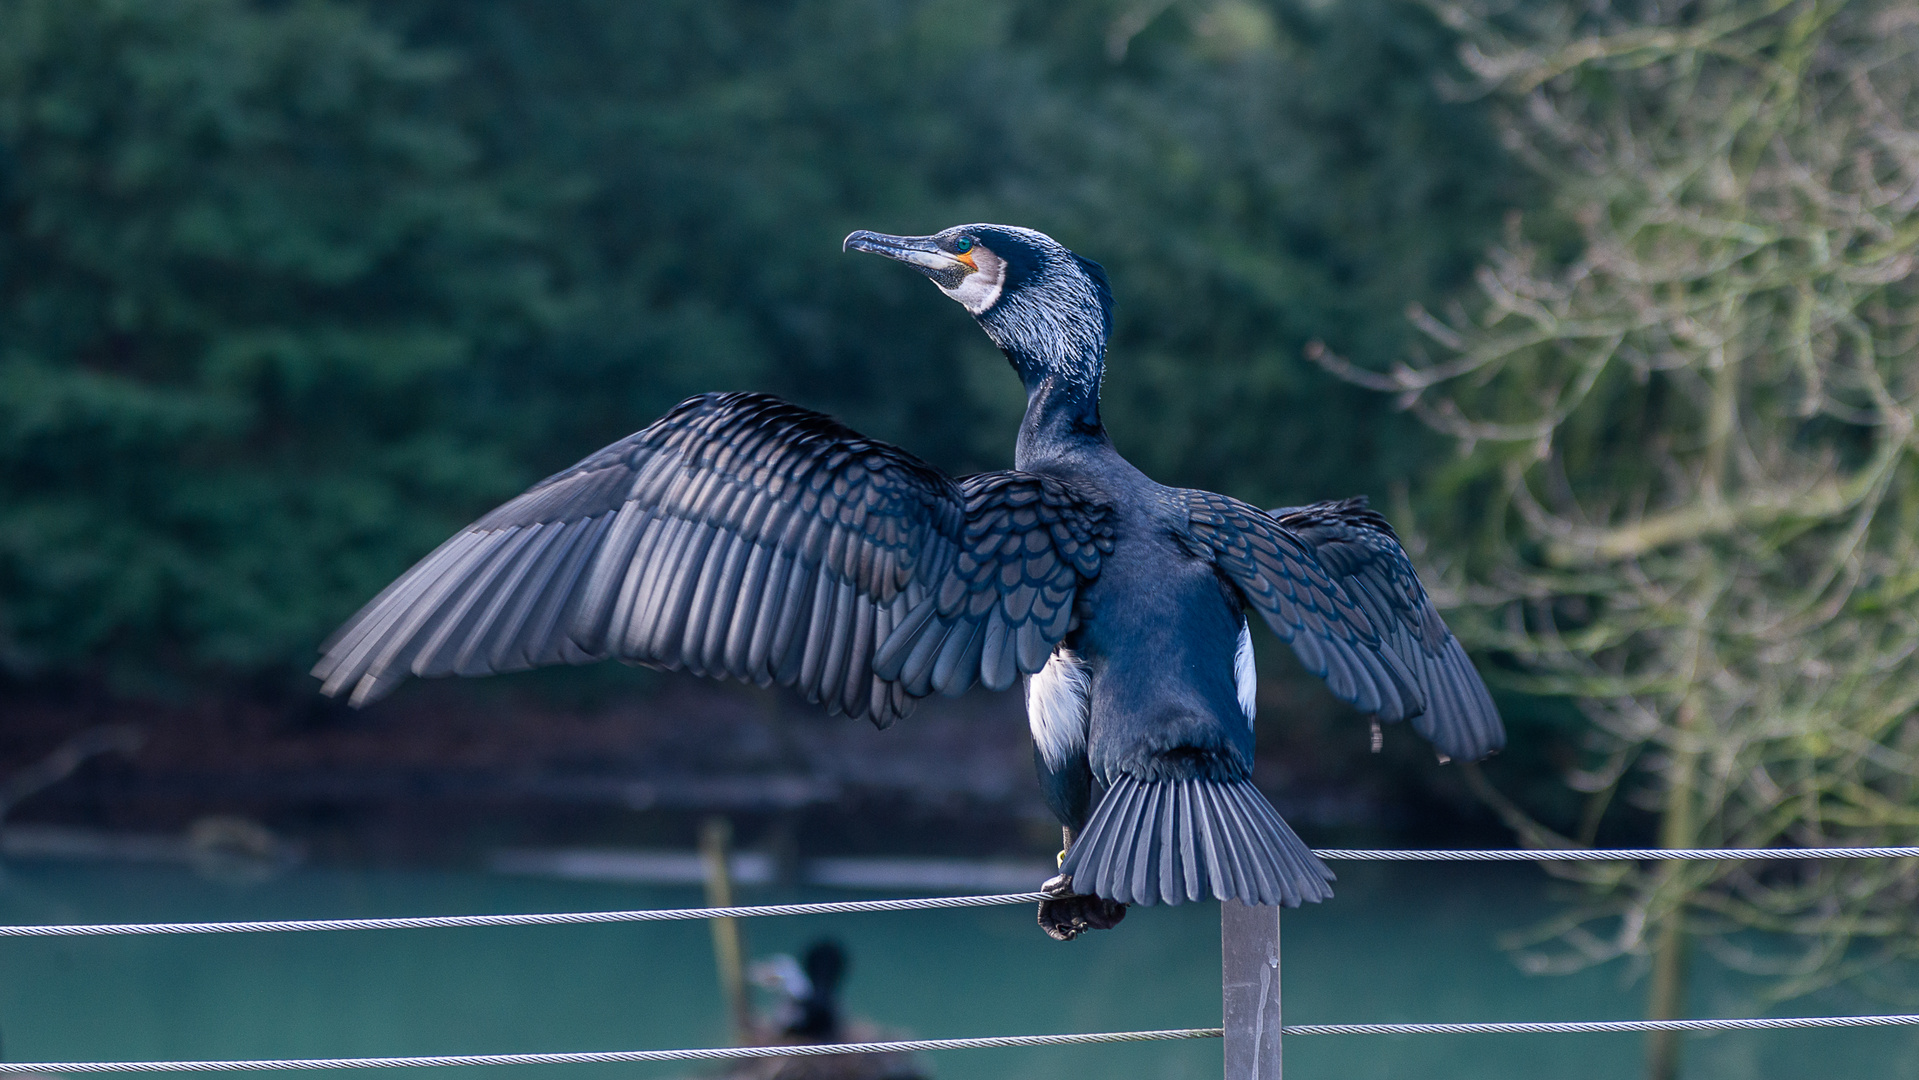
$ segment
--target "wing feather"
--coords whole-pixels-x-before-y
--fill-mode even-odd
[[[445,571],[473,548],[485,540],[486,536],[463,533],[451,538],[421,560],[410,573],[391,584],[327,639],[323,657],[313,673],[324,680],[323,693],[336,694],[353,686],[359,675],[351,669],[371,655],[387,632],[407,614],[413,601],[433,585]]]
[[[960,693],[978,681],[993,689],[1008,688],[1020,675],[1037,673],[1071,629],[1070,605],[1081,584],[1097,575],[1100,556],[1113,549],[1113,532],[1108,509],[1050,476],[1009,472],[984,474],[960,481],[965,497],[965,523],[943,574],[937,577],[929,611],[913,610],[881,645],[873,661],[876,675],[900,680],[908,692]],[[970,624],[979,630],[962,638],[953,629]],[[1035,601],[1043,594],[1060,602],[1043,606]]]
[[[715,577],[711,592],[704,602],[695,602],[704,617],[698,644],[702,669],[711,676],[736,676],[727,661],[727,649],[732,613],[737,609],[737,600],[754,546],[749,538],[737,534],[728,536],[728,546]]]
[[[602,514],[565,525],[542,555],[539,563],[530,568],[488,633],[475,636],[470,655],[462,656],[457,670],[464,676],[531,666],[526,653],[544,642],[544,634],[529,624],[540,608],[542,598],[564,596],[551,586],[571,571],[576,572],[583,561],[576,557],[585,539],[608,526],[614,515]],[[516,643],[523,644],[514,656]]]
[[[871,671],[870,664],[875,625],[880,609],[866,596],[855,594],[850,638],[843,661],[845,668],[841,696],[844,712],[859,714],[863,700],[870,696]]]
[[[651,523],[640,550],[626,567],[618,604],[614,613],[611,639],[615,643],[615,654],[638,659],[646,654],[651,625],[648,621],[657,605],[659,593],[670,585],[677,554],[683,550],[684,535],[698,523],[680,518],[663,516]]]
[[[659,662],[673,670],[682,666],[677,644],[684,629],[684,611],[695,577],[703,566],[705,550],[715,531],[709,523],[698,519],[687,522],[668,538],[670,546],[665,548],[662,568],[641,592],[644,601],[636,607],[629,630],[628,658],[644,662]]]
[[[1406,665],[1426,699],[1427,709],[1413,719],[1413,727],[1447,758],[1474,761],[1504,747],[1505,733],[1495,704],[1467,654],[1438,613],[1391,526],[1360,497],[1272,511],[1272,517],[1310,546],[1317,558],[1379,629],[1384,646]]]
[[[826,635],[827,643],[815,691],[819,699],[828,705],[831,711],[838,712],[847,671],[847,653],[854,635],[854,622],[857,616],[853,582],[842,579],[835,585],[831,599],[832,616]]]
[[[456,673],[459,658],[470,640],[485,629],[482,621],[490,611],[497,616],[499,602],[508,596],[555,531],[537,523],[520,531],[498,547],[483,567],[476,569],[471,582],[447,608],[432,633],[421,646],[419,655],[414,662],[425,674],[442,675]]]
[[[795,642],[795,648],[801,651],[802,657],[798,678],[801,685],[817,686],[832,632],[834,607],[834,579],[827,575],[818,575],[814,579],[807,629],[801,639]]]
[[[548,578],[566,550],[568,540],[578,527],[590,526],[590,521],[541,525],[515,560],[515,565],[496,582],[484,608],[473,612],[452,642],[446,660],[453,674],[465,674],[477,664],[480,674],[486,671],[486,655],[500,629],[516,617],[532,580]]]
[[[1010,685],[1017,673],[1012,650],[1014,641],[1008,630],[1006,620],[989,613],[983,620],[982,656],[980,674],[981,682],[990,689],[998,690]]]
[[[797,665],[805,647],[804,635],[801,631],[802,621],[809,622],[814,589],[813,568],[796,553],[788,562],[781,609],[776,626],[770,655],[779,671],[785,672],[789,661]],[[776,680],[787,685],[787,678],[776,676]]]
[[[1414,674],[1397,654],[1385,646],[1371,619],[1324,570],[1306,543],[1255,507],[1212,492],[1185,490],[1174,493],[1187,513],[1187,530],[1182,538],[1191,548],[1212,554],[1215,564],[1280,639],[1290,645],[1305,667],[1324,679],[1337,696],[1383,719],[1396,720],[1416,715],[1426,707]]]
[[[751,645],[758,622],[758,616],[767,591],[768,571],[774,556],[773,549],[762,543],[749,542],[735,593],[730,616],[724,623],[723,663],[728,676],[741,680],[752,680],[754,676],[750,663]]]
[[[596,523],[582,532],[553,579],[532,601],[523,639],[504,638],[496,647],[504,659],[494,670],[520,670],[527,667],[572,662],[570,654],[592,655],[596,648],[576,645],[561,629],[580,615],[580,609],[586,606],[589,596],[578,584],[589,571],[595,550],[618,551],[629,550],[637,531],[629,526],[622,533],[620,525],[642,515],[622,509],[618,514],[604,514],[587,520]],[[604,609],[592,615],[596,642],[604,642]]]
[[[746,662],[748,670],[757,681],[764,676],[770,679],[772,669],[770,663],[777,654],[775,644],[785,606],[786,587],[790,576],[793,560],[790,553],[769,546],[766,581],[753,622],[752,636],[748,645]]]
[[[379,637],[373,656],[374,664],[383,669],[408,667],[419,651],[426,638],[446,615],[445,599],[458,595],[461,588],[504,547],[516,539],[520,531],[517,527],[509,531],[487,538],[487,542],[472,545],[421,590],[418,601],[409,609],[403,611]]]
[[[327,693],[350,693],[356,706],[387,694],[408,676],[473,675],[610,658],[713,676],[789,685],[813,701],[885,724],[931,692],[959,693],[978,682],[999,688],[1039,668],[1071,628],[1074,598],[1113,545],[1108,509],[1054,478],[1008,471],[953,481],[902,450],[861,437],[829,418],[764,395],[724,394],[692,398],[651,426],[580,461],[477,520],[392,583],[327,640],[315,670]]]

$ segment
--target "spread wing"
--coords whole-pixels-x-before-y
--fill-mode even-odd
[[[1384,645],[1373,621],[1327,573],[1304,542],[1258,508],[1212,492],[1186,490],[1173,493],[1184,500],[1189,542],[1209,550],[1216,565],[1279,638],[1288,643],[1307,669],[1323,678],[1338,697],[1389,722],[1416,715],[1425,707],[1411,670]]]
[[[911,696],[961,692],[977,681],[1002,689],[1021,671],[1037,671],[1070,626],[1074,596],[1111,544],[1104,511],[1048,478],[999,472],[957,482],[901,449],[863,437],[826,416],[762,394],[715,394],[689,399],[659,421],[546,480],[482,518],[432,552],[361,609],[325,643],[315,672],[328,695],[350,691],[355,706],[383,697],[408,676],[480,675],[613,658],[644,665],[796,688],[810,701],[884,725],[909,710]]]
[[[963,692],[976,677],[991,690],[1007,689],[1019,675],[1037,673],[1076,623],[1074,600],[1080,583],[1097,575],[1100,557],[1113,546],[1106,508],[1083,499],[1055,478],[1015,472],[979,474],[959,481],[965,500],[965,527],[956,557],[934,591],[910,611],[873,660],[880,677],[897,680],[909,695]]]
[[[1271,516],[1311,546],[1321,565],[1343,584],[1349,597],[1367,612],[1388,648],[1412,670],[1428,708],[1412,721],[1416,730],[1448,758],[1475,761],[1505,746],[1505,733],[1496,708],[1485,685],[1460,644],[1438,614],[1390,525],[1360,498],[1271,511]]]

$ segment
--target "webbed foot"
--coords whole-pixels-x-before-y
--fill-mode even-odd
[[[1070,941],[1089,929],[1111,929],[1122,921],[1127,911],[1127,905],[1109,899],[1073,892],[1070,876],[1061,874],[1047,881],[1040,889],[1049,897],[1038,904],[1038,923],[1043,931],[1057,941]]]

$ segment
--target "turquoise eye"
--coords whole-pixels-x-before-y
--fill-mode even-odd
[[[973,242],[971,238],[967,237],[962,237],[955,242],[954,247],[954,251],[959,254],[964,254],[970,251],[973,246]]]

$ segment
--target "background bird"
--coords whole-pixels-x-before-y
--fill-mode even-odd
[[[794,688],[810,701],[886,726],[924,695],[1007,688],[1023,676],[1042,790],[1067,831],[1060,876],[1047,883],[1040,924],[1060,939],[1117,921],[1127,904],[1218,898],[1289,906],[1330,897],[1330,875],[1251,783],[1255,675],[1246,610],[1256,613],[1336,695],[1386,722],[1410,718],[1447,758],[1474,760],[1502,746],[1504,730],[1477,674],[1432,607],[1390,526],[1355,500],[1268,513],[1222,494],[1158,485],[1118,454],[1101,423],[1098,407],[1112,301],[1103,269],[1032,229],[976,223],[917,238],[855,231],[843,246],[909,264],[967,309],[1004,353],[1029,394],[1010,470],[952,479],[901,449],[863,437],[826,416],[760,393],[695,396],[640,432],[585,458],[475,522],[402,575],[326,641],[315,675],[359,706],[386,694],[407,676],[473,675],[606,659]]]
[[[798,960],[784,953],[753,965],[753,982],[775,991],[782,1000],[771,1024],[757,1025],[749,1037],[752,1045],[892,1042],[908,1037],[905,1033],[888,1030],[863,1019],[845,1016],[838,995],[849,965],[847,950],[838,942],[827,937],[813,942]],[[735,1063],[723,1074],[726,1080],[925,1080],[926,1075],[911,1055],[899,1053],[859,1053],[786,1058],[749,1059]]]

